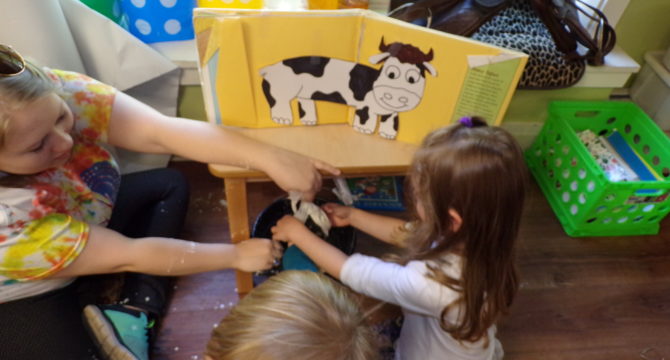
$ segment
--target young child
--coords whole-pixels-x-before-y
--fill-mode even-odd
[[[366,322],[357,302],[352,293],[344,286],[321,274],[310,271],[288,270],[271,277],[252,291],[235,306],[213,331],[205,352],[205,360],[269,359],[278,360],[371,360],[376,358],[377,353],[373,339],[373,334]]]
[[[173,276],[230,268],[252,271],[269,268],[280,249],[270,239],[252,239],[239,244],[199,244],[175,239],[179,234],[188,201],[188,187],[182,175],[170,169],[160,169],[121,176],[116,162],[106,147],[112,145],[140,152],[175,154],[202,162],[243,166],[264,171],[284,190],[301,192],[308,197],[319,189],[321,182],[320,170],[338,174],[337,169],[320,161],[254,141],[228,129],[204,122],[168,117],[107,85],[76,73],[40,68],[25,60],[11,47],[0,45],[0,201],[0,324],[0,347],[3,359],[97,359],[95,345],[110,359],[148,359],[147,328],[160,317],[165,306],[169,283],[162,277],[143,275],[126,275],[122,296],[123,305],[107,306],[88,305],[84,314],[87,327],[95,334],[95,344],[85,332],[75,278],[82,275],[128,272]]]
[[[406,254],[396,262],[388,262],[359,254],[348,257],[313,235],[298,221],[289,216],[283,217],[272,230],[274,239],[295,244],[322,268],[356,291],[402,307],[404,318],[400,336],[396,342],[395,359],[501,359],[503,353],[496,336],[495,323],[510,307],[518,286],[514,262],[515,244],[524,200],[526,171],[521,149],[510,134],[498,127],[488,127],[482,119],[468,116],[454,125],[433,131],[425,139],[415,155],[408,175],[415,212],[413,221],[406,224],[400,219],[386,217],[335,204],[325,204],[324,208],[334,226],[351,225],[379,239],[406,248]]]

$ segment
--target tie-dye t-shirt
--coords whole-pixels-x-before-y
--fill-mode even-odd
[[[24,176],[8,175],[0,178],[0,303],[45,292],[68,285],[74,279],[48,279],[49,276],[69,265],[81,252],[88,240],[89,224],[106,225],[109,220],[120,182],[120,171],[112,155],[103,146],[107,140],[108,126],[116,89],[81,74],[56,70],[47,70],[48,75],[60,85],[59,93],[69,106],[74,116],[73,143],[71,158],[63,166],[34,175]]]

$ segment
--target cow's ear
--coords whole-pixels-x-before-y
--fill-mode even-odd
[[[387,52],[383,52],[385,53],[382,53],[370,56],[369,60],[371,64],[377,64],[385,60],[391,55]]]
[[[435,68],[431,64],[427,62],[423,62],[424,67],[425,67],[432,76],[435,77],[437,76],[437,72]]]

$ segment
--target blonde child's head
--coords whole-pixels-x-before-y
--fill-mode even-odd
[[[45,73],[42,69],[30,61],[22,58],[20,54],[9,47],[5,45],[0,45],[0,147],[4,143],[4,139],[7,126],[12,113],[21,108],[44,96],[57,91],[56,85]]]
[[[206,349],[205,355],[214,360],[306,360],[310,359],[327,360],[356,360],[375,359],[377,351],[373,344],[371,331],[367,325],[355,299],[348,289],[323,275],[308,271],[286,271],[268,279],[240,301],[213,331]]]
[[[460,324],[448,324],[443,321],[443,328],[460,340],[474,341],[485,335],[487,330],[510,305],[517,289],[517,276],[514,264],[515,242],[520,223],[526,188],[526,168],[521,149],[513,137],[501,127],[488,127],[482,118],[468,117],[453,125],[435,130],[426,137],[414,157],[410,173],[410,184],[419,220],[408,238],[409,251],[406,260],[419,259],[440,261],[446,252],[454,252],[463,255],[462,279],[454,279],[441,272],[438,266],[431,267],[431,277],[463,293],[459,305],[464,305],[466,311],[460,315]],[[443,320],[448,312],[448,306],[443,313]]]

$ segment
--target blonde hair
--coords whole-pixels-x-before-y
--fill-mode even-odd
[[[487,329],[508,311],[518,288],[518,282],[515,261],[516,240],[526,192],[527,172],[521,148],[513,137],[501,127],[488,127],[482,118],[474,117],[466,124],[460,123],[433,131],[424,140],[413,161],[410,174],[410,185],[413,189],[414,201],[420,201],[425,213],[425,219],[417,222],[415,228],[407,232],[408,252],[399,262],[406,263],[412,260],[430,260],[440,265],[429,265],[429,277],[462,294],[460,300],[445,307],[442,312],[442,328],[457,340],[476,341],[487,335]],[[441,270],[444,254],[462,249],[463,261],[461,279],[454,279]],[[458,323],[449,323],[446,319],[451,308],[463,306]],[[449,211],[454,209],[462,219],[462,225],[455,227]]]
[[[30,61],[26,59],[26,69],[20,74],[15,76],[5,77],[0,77],[0,146],[4,145],[6,130],[10,119],[11,113],[36,100],[41,97],[59,91],[54,81],[49,78],[42,68]]]
[[[372,339],[372,332],[351,292],[342,285],[323,275],[308,271],[284,271],[261,284],[239,302],[212,332],[205,354],[215,360],[306,360],[310,359],[327,360],[359,360],[376,359],[377,350]]]

